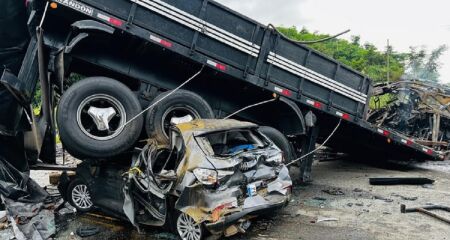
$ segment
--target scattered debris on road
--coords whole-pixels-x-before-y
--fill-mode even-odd
[[[427,178],[409,178],[411,177],[406,178],[402,177],[403,178],[370,178],[368,182],[372,185],[418,185],[433,184],[435,181],[431,179]]]
[[[100,229],[96,227],[88,226],[81,226],[76,230],[76,234],[82,238],[93,236],[99,233]]]
[[[440,205],[431,205],[422,207],[414,208],[406,208],[406,207],[403,203],[401,206],[401,213],[408,213],[417,212],[422,213],[435,218],[443,222],[450,224],[450,219],[443,217],[432,212],[429,210],[439,210],[443,211],[450,212],[450,207],[448,207]]]
[[[374,199],[381,200],[387,202],[393,202],[393,200],[391,199],[376,195],[375,197],[374,195]]]
[[[419,198],[415,196],[411,197],[404,196],[396,193],[392,193],[394,194],[391,194],[391,196],[398,197],[402,199],[402,200],[409,201],[415,201]]]
[[[331,195],[339,196],[340,195],[345,195],[345,193],[341,190],[343,189],[337,188],[332,188],[328,189],[322,190],[323,192],[328,194]]]
[[[318,218],[315,222],[315,223],[326,222],[335,221],[339,221],[339,219],[337,218],[318,217]]]

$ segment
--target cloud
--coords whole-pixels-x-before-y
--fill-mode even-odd
[[[264,24],[272,23],[277,25],[294,26],[300,26],[306,22],[306,19],[302,17],[301,11],[303,3],[309,0],[282,0],[284,1],[276,0],[247,0],[243,1],[237,0],[217,0],[221,3],[228,7],[252,18]]]

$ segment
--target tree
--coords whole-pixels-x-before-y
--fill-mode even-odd
[[[440,57],[444,54],[447,49],[447,45],[442,45],[434,49],[428,54],[425,47],[410,47],[410,51],[407,55],[406,72],[403,78],[407,79],[429,81],[438,82],[440,76],[439,71],[441,64],[439,61]]]
[[[391,81],[398,81],[404,73],[405,68],[403,62],[405,59],[405,54],[395,52],[393,48],[386,49],[386,52],[378,50],[374,45],[369,43],[361,44],[361,40],[360,36],[352,36],[351,41],[349,41],[342,39],[334,39],[323,42],[311,44],[309,46],[341,62],[350,67],[367,75],[376,82],[385,82],[386,80],[387,72],[389,71],[391,77]],[[294,27],[287,28],[281,27],[277,29],[285,35],[293,40],[302,41],[310,41],[330,37],[326,34],[312,33],[304,28],[299,31]],[[387,60],[387,52],[389,52],[389,70],[386,64]]]

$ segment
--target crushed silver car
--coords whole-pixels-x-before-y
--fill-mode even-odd
[[[109,164],[102,170],[110,173],[95,173],[90,166],[77,177],[83,176],[83,181],[90,189],[89,197],[96,206],[106,202],[104,189],[114,188],[122,194],[109,194],[107,204],[98,207],[125,217],[139,229],[143,226],[168,226],[183,239],[194,240],[203,239],[207,234],[230,236],[246,230],[250,225],[249,220],[254,216],[283,207],[289,202],[292,186],[288,170],[283,163],[283,153],[277,146],[259,131],[255,124],[233,120],[195,120],[188,123],[179,124],[171,128],[170,134],[171,142],[170,146],[159,146],[157,142],[151,141],[134,157],[131,167],[122,170]],[[114,201],[112,195],[121,196],[116,198],[123,206],[119,212]],[[91,180],[96,176],[108,176],[108,181]],[[119,177],[123,176],[121,184],[111,179],[114,174]]]

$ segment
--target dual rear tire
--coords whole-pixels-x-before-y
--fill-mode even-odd
[[[57,114],[57,120],[60,138],[68,152],[74,156],[81,159],[93,158],[97,159],[114,157],[132,148],[141,135],[144,128],[144,117],[141,115],[135,118],[143,110],[136,95],[128,87],[116,80],[104,77],[90,77],[76,83],[65,92],[60,101]],[[184,90],[179,90],[175,93],[165,92],[156,97],[151,104],[158,103],[146,113],[145,122],[145,130],[148,137],[156,139],[161,144],[169,144],[168,134],[171,125],[200,118],[209,119],[214,118],[214,114],[208,103],[200,96],[192,92]]]
[[[169,130],[171,125],[183,122],[187,122],[196,119],[213,119],[214,115],[213,111],[208,103],[199,95],[189,91],[183,90],[179,90],[171,95],[170,91],[161,94],[155,98],[152,104],[159,103],[149,110],[146,116],[146,131],[148,136],[157,140],[161,144],[169,144]]]
[[[115,80],[104,77],[91,77],[78,82],[69,88],[63,95],[60,101],[57,114],[57,120],[60,138],[68,152],[74,156],[81,159],[88,158],[106,158],[115,156],[129,149],[138,139],[143,127],[143,117],[139,117],[124,127],[125,123],[141,112],[142,108],[135,94],[125,85]]]

